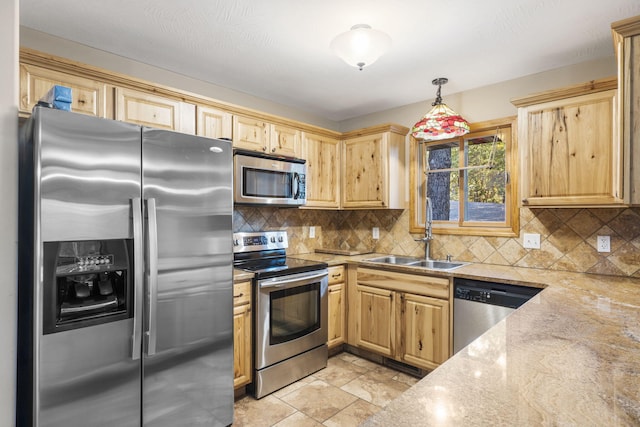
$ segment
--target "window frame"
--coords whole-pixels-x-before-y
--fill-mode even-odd
[[[436,234],[487,236],[504,237],[517,237],[519,233],[518,172],[517,127],[517,116],[509,117],[470,124],[470,133],[450,140],[434,141],[435,145],[456,141],[460,147],[464,147],[464,140],[469,139],[470,134],[494,131],[499,127],[501,132],[508,133],[510,141],[505,146],[505,169],[510,177],[505,187],[505,222],[493,226],[490,222],[478,222],[464,221],[464,218],[459,218],[457,222],[443,221],[433,221],[432,232]],[[418,163],[418,156],[423,155],[419,148],[420,142],[410,135],[410,233],[425,233],[424,223],[418,223],[420,216],[420,209],[424,210],[424,183],[426,178]],[[460,195],[464,194],[461,188]]]

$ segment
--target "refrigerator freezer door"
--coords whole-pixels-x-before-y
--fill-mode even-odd
[[[45,242],[81,242],[127,240],[133,239],[132,200],[141,196],[140,146],[141,128],[134,125],[55,110],[35,108],[33,116],[34,183],[33,187],[34,241],[33,307],[34,365],[34,425],[44,426],[77,425],[94,426],[103,425],[138,426],[140,421],[140,360],[134,360],[136,353],[132,347],[134,331],[133,314],[124,319],[47,334],[43,334],[43,293],[59,299],[60,288],[56,291],[56,273],[50,262],[57,259],[43,256]]]
[[[193,136],[172,132],[143,128],[143,195],[147,208],[147,242],[157,240],[157,278],[155,283],[147,283],[146,293],[148,302],[145,329],[147,342],[143,368],[143,423],[149,426],[199,425],[224,426],[232,424],[233,406],[232,290],[232,151],[230,142]],[[157,229],[157,236],[149,236],[149,230]],[[147,277],[153,276],[153,272],[147,272]],[[150,312],[154,321],[149,323]]]

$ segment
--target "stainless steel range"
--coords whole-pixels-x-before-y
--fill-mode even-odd
[[[327,363],[328,313],[327,305],[328,273],[327,264],[287,257],[288,240],[286,231],[264,231],[266,232],[233,233],[234,266],[254,273],[253,287],[255,313],[254,332],[254,380],[251,387],[256,398],[260,398],[325,367]]]

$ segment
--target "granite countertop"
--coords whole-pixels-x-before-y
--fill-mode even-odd
[[[640,425],[640,278],[596,275],[483,264],[469,264],[451,271],[430,271],[420,268],[384,265],[385,269],[451,277],[466,277],[546,288],[520,308],[424,378],[381,411],[363,423],[363,426],[436,426],[595,425],[619,426]],[[292,255],[293,257],[326,262],[329,266],[351,263],[370,265],[365,259],[385,255],[376,253],[352,256],[312,253]]]
[[[453,271],[453,275],[547,287],[543,291],[423,379],[380,412],[364,422],[362,426],[463,426],[528,425],[617,426],[640,425],[640,279],[527,269],[480,264],[471,264]]]

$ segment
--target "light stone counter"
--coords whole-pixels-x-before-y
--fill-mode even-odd
[[[473,264],[454,270],[451,275],[514,283],[543,285],[547,288],[423,379],[380,412],[361,425],[368,426],[529,426],[547,425],[578,426],[623,426],[640,425],[640,279],[570,273],[477,264]]]

